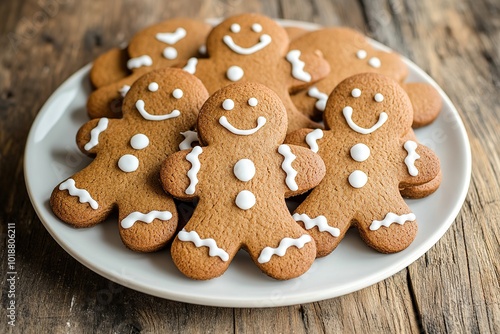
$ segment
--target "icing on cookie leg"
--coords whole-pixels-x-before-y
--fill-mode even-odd
[[[215,240],[211,238],[206,238],[202,240],[196,231],[192,231],[188,232],[184,229],[178,233],[178,240],[185,242],[191,242],[197,247],[208,247],[209,251],[209,256],[213,257],[218,256],[221,260],[225,262],[229,260],[229,254],[221,248],[217,246],[217,244]]]
[[[162,211],[154,210],[147,213],[138,212],[136,211],[129,214],[120,222],[122,228],[130,228],[138,221],[146,223],[151,223],[155,219],[159,219],[164,221],[172,218],[172,213],[168,211]]]
[[[265,247],[261,252],[259,257],[257,261],[262,264],[271,261],[272,256],[276,255],[281,257],[285,255],[287,251],[290,247],[296,247],[300,249],[307,243],[312,241],[312,239],[309,235],[305,234],[298,238],[290,238],[286,237],[282,239],[279,243],[278,247],[274,248],[269,246]]]
[[[92,209],[97,210],[99,206],[96,200],[94,200],[87,190],[75,187],[75,180],[71,178],[70,178],[65,181],[59,185],[59,190],[67,190],[70,195],[76,197],[78,197],[79,202],[82,203],[88,203]]]

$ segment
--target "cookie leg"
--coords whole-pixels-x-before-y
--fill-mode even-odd
[[[178,216],[176,208],[173,199],[168,195],[159,187],[150,192],[145,191],[135,196],[127,197],[126,201],[119,201],[119,229],[121,238],[124,244],[129,248],[135,251],[146,252],[151,252],[156,251],[164,247],[173,236],[177,228]]]
[[[50,198],[50,205],[56,216],[65,222],[75,227],[90,227],[104,220],[109,214],[113,207],[113,203],[108,200],[106,196],[92,189],[88,186],[76,175],[59,184],[53,191]]]
[[[289,279],[297,277],[305,273],[311,266],[316,256],[316,249],[314,239],[289,217],[282,218],[286,223],[269,224],[270,227],[276,226],[278,229],[262,229],[255,234],[258,234],[248,241],[246,247],[250,255],[258,267],[265,273],[271,277],[281,280]]]
[[[215,224],[209,221],[210,217],[196,209],[193,216],[185,227],[178,234],[172,244],[171,251],[172,258],[174,263],[183,274],[193,279],[204,280],[215,278],[223,274],[227,269],[231,261],[239,249],[241,244],[236,238],[228,233],[224,224]]]
[[[314,239],[316,243],[317,257],[322,257],[331,253],[338,245],[344,237],[347,231],[351,225],[351,221],[354,213],[352,206],[347,206],[346,203],[340,203],[337,201],[331,201],[319,195],[323,193],[319,188],[318,191],[313,191],[308,197],[294,212],[293,217]]]
[[[377,207],[367,208],[356,217],[358,229],[362,238],[369,246],[382,253],[393,253],[401,251],[408,247],[415,238],[417,233],[417,223],[415,215],[411,211],[402,198],[388,203],[378,203]],[[379,198],[394,198],[394,196],[387,195]]]

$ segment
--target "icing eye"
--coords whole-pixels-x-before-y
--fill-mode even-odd
[[[380,93],[376,93],[374,96],[374,100],[377,102],[382,102],[384,100],[384,96]]]
[[[376,68],[380,68],[381,64],[381,63],[380,59],[376,57],[373,57],[369,59],[368,64],[373,67]]]
[[[239,33],[241,29],[240,25],[236,23],[235,23],[231,25],[230,30],[234,33]]]
[[[159,87],[158,83],[155,82],[151,82],[148,86],[148,90],[152,92],[156,92],[159,88]]]
[[[356,98],[360,97],[361,95],[361,90],[358,88],[354,88],[351,93],[352,96]]]
[[[179,99],[183,97],[183,91],[181,89],[177,88],[178,89],[174,89],[174,91],[172,93],[173,97],[177,99]]]
[[[252,107],[253,107],[257,106],[258,102],[258,100],[254,97],[253,97],[248,100],[248,104]]]
[[[256,23],[255,23],[253,24],[252,25],[252,30],[257,33],[260,33],[262,30],[262,26],[260,24]]]
[[[359,59],[365,59],[367,56],[367,52],[364,50],[358,50],[356,53],[356,57]]]
[[[223,108],[224,109],[228,111],[232,110],[234,107],[234,101],[230,99],[225,99],[223,102],[222,106]]]

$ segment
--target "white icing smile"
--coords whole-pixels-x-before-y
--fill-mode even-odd
[[[353,109],[349,106],[346,106],[343,110],[343,114],[350,128],[355,131],[361,134],[368,134],[372,133],[381,127],[387,120],[388,119],[388,115],[384,112],[380,113],[378,121],[371,127],[367,129],[359,126],[352,120]]]
[[[244,130],[236,128],[231,124],[229,122],[225,116],[221,116],[219,120],[219,123],[225,128],[231,132],[238,135],[245,135],[245,136],[254,134],[255,133],[266,124],[266,118],[262,116],[259,116],[257,120],[257,126],[251,129]]]
[[[162,115],[153,115],[148,113],[145,109],[145,102],[142,100],[138,100],[136,103],[136,107],[139,112],[144,119],[154,121],[161,121],[180,116],[180,111],[175,109],[168,114]]]
[[[250,47],[246,48],[240,46],[236,44],[233,40],[231,36],[227,35],[224,36],[223,39],[224,42],[233,52],[244,55],[249,55],[261,50],[262,49],[271,43],[272,39],[271,36],[267,35],[268,34],[264,34],[262,35],[261,35],[258,43]]]

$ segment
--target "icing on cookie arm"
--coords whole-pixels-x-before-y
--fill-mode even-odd
[[[292,190],[288,187],[286,187],[285,197],[294,196],[303,193],[319,184],[325,175],[326,169],[323,161],[319,155],[313,152],[306,146],[302,147],[294,145],[288,145],[295,156],[295,158],[292,162],[293,169],[297,172],[294,179],[297,186],[296,190]]]
[[[289,68],[290,80],[290,91],[293,92],[303,89],[326,77],[330,71],[330,66],[328,62],[324,59],[322,55],[314,53],[305,53],[298,50],[292,50],[289,52],[295,51],[299,51],[300,55],[299,60],[304,63],[303,71],[308,74],[310,79],[308,81],[300,80],[293,75],[293,66],[288,60],[287,63]]]
[[[399,158],[401,162],[402,175],[404,175],[399,186],[406,187],[426,183],[434,179],[440,171],[440,164],[439,159],[435,153],[429,148],[417,142],[413,135],[405,137],[400,141],[401,149]]]
[[[180,199],[188,200],[196,198],[198,195],[198,182],[194,182],[198,177],[199,167],[201,167],[201,163],[200,159],[203,155],[203,152],[200,152],[201,147],[197,146],[195,148],[174,153],[168,157],[162,165],[160,173],[160,179],[164,190],[173,196]]]
[[[288,144],[300,146],[307,148],[316,153],[318,152],[320,143],[321,143],[324,136],[328,134],[328,132],[320,129],[300,129],[287,134],[285,139],[285,143]]]
[[[91,155],[95,154],[99,148],[99,143],[102,143],[103,139],[109,131],[110,125],[112,121],[106,118],[102,118],[98,119],[94,119],[84,124],[79,130],[76,137],[76,141],[79,148],[84,154]]]

